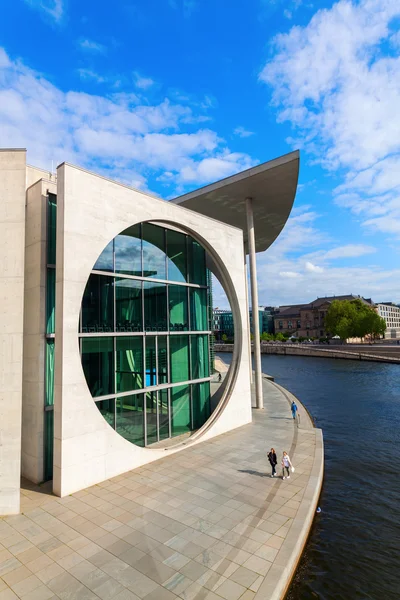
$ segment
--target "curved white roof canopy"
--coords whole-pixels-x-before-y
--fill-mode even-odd
[[[299,170],[299,150],[290,153],[216,182],[176,198],[171,201],[194,211],[243,230],[245,243],[247,247],[246,197],[252,197],[255,230],[256,252],[264,251],[271,245],[281,232],[290,214],[296,194]]]

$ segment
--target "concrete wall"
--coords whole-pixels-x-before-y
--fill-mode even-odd
[[[56,174],[33,166],[27,165],[26,170],[26,188],[28,188],[42,179],[46,180],[55,184],[56,182]]]
[[[55,388],[54,427],[55,432],[53,489],[56,494],[63,496],[107,479],[177,451],[191,443],[198,443],[251,421],[251,407],[249,373],[249,351],[246,339],[247,328],[243,241],[243,232],[173,204],[160,200],[63,163],[58,169],[57,233]],[[174,222],[199,239],[212,255],[213,261],[219,266],[222,283],[229,293],[236,320],[237,343],[233,360],[238,366],[237,370],[231,369],[226,379],[225,396],[206,426],[185,445],[175,446],[167,450],[142,448],[133,445],[116,433],[106,422],[96,407],[87,386],[82,368],[78,344],[78,322],[83,292],[92,267],[108,242],[130,225],[147,220]]]
[[[31,481],[38,483],[44,480],[44,414],[45,368],[46,321],[46,235],[47,190],[56,194],[56,184],[48,181],[40,180],[27,190],[26,205],[25,260],[25,287],[24,336],[23,389],[22,420],[22,475]]]
[[[0,444],[1,448],[0,459],[0,515],[18,513],[20,504],[21,415],[22,397],[22,365],[24,290],[24,256],[26,150],[1,150],[0,155],[0,332]]]

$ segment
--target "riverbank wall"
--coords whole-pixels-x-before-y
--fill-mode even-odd
[[[337,359],[359,360],[377,362],[383,362],[396,364],[400,364],[400,347],[368,346],[352,346],[348,345],[344,346],[345,349],[315,346],[300,345],[290,343],[286,344],[261,344],[261,354],[281,355],[304,356]],[[232,352],[233,348],[233,344],[215,344],[215,352]]]

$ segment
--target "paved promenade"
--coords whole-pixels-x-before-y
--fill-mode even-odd
[[[39,487],[26,485],[22,493],[22,515],[0,519],[0,600],[22,599],[27,600],[222,600],[277,600],[282,598],[304,544],[314,514],[322,477],[322,437],[320,431],[313,428],[304,408],[300,407],[300,428],[294,424],[289,408],[290,396],[273,383],[264,380],[265,411],[254,411],[254,423],[224,435],[62,499],[52,496],[47,485]],[[266,454],[272,445],[277,450],[279,461],[283,450],[287,450],[296,469],[289,480],[271,479]]]

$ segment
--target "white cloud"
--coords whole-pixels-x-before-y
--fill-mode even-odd
[[[139,73],[135,72],[134,74],[135,80],[135,85],[140,89],[145,90],[149,88],[155,84],[154,80],[148,77],[144,77],[139,74]]]
[[[334,248],[324,253],[323,259],[328,260],[346,258],[353,258],[358,257],[376,252],[376,248],[367,245],[361,244],[349,244]]]
[[[80,68],[81,69],[77,69],[77,71],[79,75],[82,80],[86,80],[93,81],[97,83],[103,83],[107,81],[105,77],[100,75],[94,71],[90,69]]]
[[[305,269],[313,273],[321,273],[325,270],[323,268],[316,265],[308,261],[305,264]]]
[[[234,129],[234,134],[239,136],[240,137],[245,138],[254,135],[254,132],[247,130],[243,127],[241,126],[239,126]]]
[[[106,48],[104,45],[89,39],[80,39],[78,42],[79,47],[83,50],[86,51],[93,53],[97,53],[104,54],[106,53]]]
[[[400,162],[400,33],[399,29],[400,7],[398,0],[341,0],[328,9],[318,10],[307,25],[292,27],[289,32],[275,37],[270,57],[258,77],[272,88],[272,103],[276,108],[279,122],[287,121],[292,125],[293,134],[287,141],[301,148],[325,168],[343,176],[344,181],[334,190],[334,201],[336,205],[350,210],[360,221],[353,226],[363,226],[362,232],[375,232],[400,237]]]
[[[45,16],[49,17],[57,23],[61,21],[64,15],[64,4],[63,0],[24,0],[28,5],[37,10],[42,12]]]
[[[232,152],[214,130],[197,127],[204,115],[195,113],[191,106],[172,102],[167,98],[152,106],[134,94],[115,93],[108,96],[96,95],[73,91],[62,91],[37,73],[24,66],[22,62],[12,62],[0,48],[0,118],[1,142],[3,146],[27,147],[29,163],[46,168],[65,160],[119,179],[144,188],[145,182],[144,177],[150,175],[160,179],[165,172],[171,173],[171,178],[162,180],[170,186],[166,195],[171,195],[171,184],[180,186],[211,181],[251,166],[255,162],[246,154]],[[95,72],[82,70],[81,77],[98,77]],[[190,124],[189,132],[184,132],[186,124]]]
[[[280,276],[284,278],[289,278],[291,279],[300,277],[300,274],[296,272],[290,271],[282,271],[281,273],[280,271]]]

